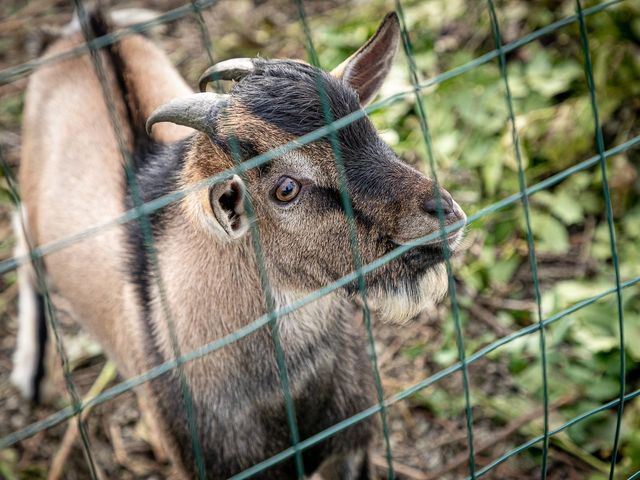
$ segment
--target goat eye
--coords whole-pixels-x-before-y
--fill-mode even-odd
[[[275,195],[276,199],[281,202],[290,202],[295,199],[300,191],[300,183],[294,179],[287,177],[282,177],[278,182],[277,186],[276,184]]]

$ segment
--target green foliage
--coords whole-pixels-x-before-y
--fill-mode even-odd
[[[440,179],[470,214],[519,191],[517,164],[505,100],[505,91],[497,59],[423,91]],[[584,60],[576,23],[523,47],[508,55],[508,73],[527,184],[531,185],[597,154],[593,118],[583,66]],[[600,166],[596,165],[530,197],[530,213],[542,290],[543,317],[547,317],[614,286],[610,239],[605,214]],[[571,395],[574,400],[553,413],[551,424],[555,426],[619,396],[619,345],[616,297],[611,295],[556,322],[546,330],[551,403]],[[625,1],[617,7],[587,19],[600,117],[607,149],[640,135],[640,81],[640,4]],[[526,228],[522,207],[518,204],[486,216],[468,227],[474,247],[456,266],[456,275],[464,288],[460,298],[466,331],[473,331],[470,307],[480,296],[532,302],[534,295],[527,255]],[[494,48],[485,2],[423,1],[404,1],[418,66],[423,81],[471,60]],[[486,414],[508,421],[541,406],[542,384],[538,334],[532,334],[510,343],[490,355],[493,360],[505,364],[519,393],[484,397],[474,393],[474,404]],[[640,183],[637,178],[640,159],[637,148],[607,160],[614,213],[622,281],[640,276]],[[606,473],[611,452],[616,413],[614,409],[585,419],[554,441],[556,446],[580,458],[598,472],[593,478]],[[385,137],[404,158],[429,173],[428,160],[411,96],[371,116]],[[498,2],[502,33],[511,41],[574,12],[574,0],[557,2]],[[625,319],[628,393],[640,387],[637,367],[640,357],[640,286],[624,290],[623,307]],[[373,31],[375,23],[363,24],[360,15],[351,15],[348,23],[318,34],[325,47],[322,59],[333,66]],[[640,468],[640,409],[638,399],[627,406],[624,416],[619,473],[623,479]],[[423,344],[407,345],[402,353],[410,359],[426,354],[443,368],[458,360],[452,319],[442,324],[443,346],[434,352]],[[414,397],[414,402],[443,417],[460,414],[464,406],[459,393],[447,392],[437,385]],[[512,330],[537,322],[535,310],[503,309],[494,312],[496,323]],[[410,89],[405,61],[396,65],[385,94]],[[465,335],[465,346],[468,354],[498,337],[493,333]],[[541,418],[534,430],[522,429],[522,434],[541,434]],[[372,2],[371,12],[380,11],[382,2]]]

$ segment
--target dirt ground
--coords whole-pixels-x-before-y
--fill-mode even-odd
[[[446,418],[433,412],[421,399],[428,396],[433,389],[428,389],[415,398],[400,402],[389,409],[389,425],[396,473],[400,479],[460,479],[467,475],[467,437],[464,413]],[[129,392],[94,408],[87,421],[91,448],[102,479],[166,478],[168,466],[155,460],[148,444],[133,393]],[[437,351],[444,341],[442,323],[447,320],[448,306],[447,302],[403,327],[375,323],[375,333],[385,394],[389,396],[439,371],[441,367],[429,355]],[[287,2],[226,2],[204,13],[207,25],[212,31],[220,32],[218,47],[233,51],[232,45],[259,45],[264,43],[264,31],[258,25],[268,24],[270,31],[281,30],[285,33],[265,48],[266,53],[275,56],[304,57],[303,45],[287,42],[286,34],[295,18],[295,9]],[[46,417],[66,405],[63,387],[53,405],[36,406],[22,400],[8,381],[16,335],[16,288],[14,274],[7,274],[0,280],[0,438]],[[0,68],[6,68],[35,57],[43,38],[68,20],[71,10],[68,3],[55,0],[36,0],[19,10],[19,1],[5,1],[0,29],[4,31],[0,53]],[[45,478],[69,424],[62,423],[0,452],[0,478]],[[541,411],[530,412],[516,421],[505,423],[484,416],[474,407],[475,454],[478,467],[482,467],[501,454],[528,439],[521,431],[522,427],[541,415]],[[192,85],[207,62],[202,50],[197,23],[190,17],[161,28],[160,41]],[[81,395],[86,393],[105,364],[103,354],[62,314],[64,337],[74,367],[73,378]],[[18,169],[20,142],[19,119],[20,98],[27,82],[25,77],[0,88],[0,97],[6,106],[0,116],[0,140],[4,157],[12,168]],[[490,395],[493,390],[518,389],[511,381],[507,367],[498,360],[485,358],[470,366],[471,389]],[[549,480],[585,478],[591,467],[563,451],[551,449]],[[520,456],[491,471],[485,478],[504,479],[539,478],[539,465],[534,456]],[[501,337],[512,330],[492,321],[492,303],[501,299],[477,299],[481,320],[469,326],[465,333],[469,338],[480,337],[489,330]],[[66,465],[64,479],[89,478],[80,443],[76,439]],[[13,241],[10,226],[10,205],[5,202],[0,207],[0,258],[10,258]],[[574,276],[577,269],[588,269],[580,259],[580,238],[573,240],[575,255],[564,258],[566,279]],[[386,478],[383,441],[379,436],[373,449],[373,460],[380,478]],[[438,386],[463,398],[461,375],[454,374],[440,381]],[[335,0],[330,2],[307,2],[310,15],[326,13],[346,2]],[[541,278],[545,268],[558,272],[558,258],[540,258]],[[175,0],[153,2],[153,8],[165,11],[183,4]],[[404,347],[417,344],[429,345],[426,353],[407,355]],[[524,268],[519,281],[527,282],[528,271]],[[471,235],[469,254],[473,255],[475,246]],[[532,304],[532,298],[522,300]]]

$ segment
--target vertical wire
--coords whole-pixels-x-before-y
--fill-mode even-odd
[[[255,254],[260,278],[261,288],[265,296],[265,306],[269,316],[270,331],[275,350],[277,367],[283,395],[288,426],[295,454],[294,459],[298,479],[304,478],[304,465],[302,452],[298,447],[300,440],[299,429],[297,423],[295,407],[292,396],[286,365],[286,356],[283,349],[279,332],[278,318],[275,314],[276,306],[266,270],[258,226],[255,220],[255,212],[250,198],[246,196],[243,203],[249,220],[252,244]],[[208,29],[203,17],[197,0],[192,0],[192,4],[196,14],[201,33],[202,43],[207,52],[210,63],[214,64],[214,59],[211,41]],[[242,162],[239,145],[236,137],[232,135],[229,139],[232,161],[236,167]],[[220,81],[216,79],[215,83],[217,90],[221,90]],[[240,174],[241,179],[246,182],[246,174]]]
[[[417,107],[421,130],[426,147],[429,161],[428,166],[431,171],[434,180],[437,203],[437,210],[441,236],[444,248],[444,254],[447,273],[449,294],[451,301],[456,334],[456,341],[459,359],[462,366],[462,376],[464,392],[467,433],[467,439],[469,454],[468,464],[471,478],[475,480],[475,458],[473,434],[473,419],[470,398],[468,372],[458,303],[454,277],[451,265],[449,245],[446,239],[444,214],[442,208],[442,200],[440,192],[432,143],[426,111],[422,100],[413,50],[407,29],[403,10],[400,0],[396,0],[395,3],[400,22],[404,50],[409,64],[410,78],[415,94],[415,102]]]
[[[298,479],[304,479],[304,466],[302,452],[298,446],[300,439],[296,416],[295,407],[292,397],[286,364],[286,356],[283,349],[279,332],[278,318],[275,312],[276,306],[266,268],[263,253],[259,230],[256,219],[255,210],[249,195],[245,195],[244,206],[248,216],[253,246],[260,277],[261,287],[264,293],[266,306],[269,318],[268,324],[270,328],[276,356],[276,362],[284,400],[288,425],[295,454],[294,458]],[[230,149],[233,162],[236,167],[242,162],[238,138],[232,134],[229,138]],[[240,175],[246,183],[246,172]]]
[[[44,314],[54,335],[56,349],[61,361],[65,386],[71,398],[73,414],[76,418],[81,440],[83,455],[88,466],[91,479],[96,480],[98,479],[95,463],[91,451],[90,441],[86,428],[86,422],[82,419],[81,410],[81,400],[78,394],[72,375],[66,350],[60,332],[60,326],[55,308],[51,299],[45,272],[44,259],[33,255],[34,246],[29,232],[28,221],[23,214],[19,192],[17,184],[0,148],[0,166],[8,183],[10,195],[16,207],[20,220],[20,224],[30,255],[30,262],[35,271],[38,293],[43,296],[45,310]],[[21,267],[27,269],[27,263]]]
[[[118,115],[115,109],[102,61],[97,50],[90,42],[92,36],[91,29],[88,23],[88,17],[82,0],[73,0],[79,19],[83,35],[88,46],[92,63],[100,84],[104,100],[108,110],[111,125],[118,144],[118,148],[123,161],[126,179],[129,186],[135,208],[137,212],[145,249],[149,258],[160,297],[160,301],[169,335],[173,354],[177,362],[178,377],[187,419],[187,424],[195,457],[196,469],[199,479],[204,479],[206,475],[203,453],[194,413],[193,400],[190,388],[184,374],[183,362],[179,360],[181,356],[181,350],[179,346],[173,318],[170,310],[155,248],[152,229],[148,215],[143,213],[141,209],[143,202],[133,169],[130,155],[126,148]]]
[[[328,136],[331,144],[335,159],[335,163],[340,185],[340,194],[348,226],[351,252],[355,270],[358,274],[358,288],[363,304],[363,316],[369,344],[369,354],[376,391],[377,400],[380,407],[380,411],[385,448],[385,455],[387,463],[387,478],[390,480],[395,478],[395,473],[393,467],[393,458],[390,440],[387,408],[384,402],[384,391],[378,365],[370,311],[367,300],[366,282],[362,273],[362,259],[358,243],[352,203],[348,193],[345,166],[335,128],[331,128]],[[306,47],[312,63],[316,67],[321,68],[317,52],[313,43],[304,7],[303,0],[295,0],[298,8],[298,13],[304,32],[306,40]],[[317,81],[318,91],[321,101],[326,125],[330,127],[334,119],[330,107],[326,91],[318,74]]]
[[[203,45],[207,53],[209,61],[212,65],[214,62],[213,51],[211,37],[207,26],[204,20],[202,13],[202,8],[200,5],[199,0],[191,0],[192,9],[196,18],[200,32]]]
[[[89,44],[84,44],[57,54],[0,71],[0,84],[10,83],[36,69],[46,65],[76,57],[89,49]],[[184,9],[180,7],[160,16],[156,20],[140,23],[126,29],[111,33],[88,42],[99,50],[132,34],[145,31],[153,25],[178,19],[185,15]],[[40,256],[57,251],[65,246],[95,235],[112,225],[126,223],[132,211],[128,211],[99,225],[36,248],[34,254]],[[419,88],[425,89],[461,75],[490,61],[499,55],[495,49],[450,70],[444,72],[422,83]],[[503,46],[504,53],[509,53],[550,33],[578,21],[578,14],[558,20]],[[152,213],[181,197],[181,192],[173,192],[142,206],[145,213]],[[371,112],[395,103],[408,94],[414,92],[413,87],[411,90],[397,93],[368,106],[365,110]],[[583,10],[584,17],[598,14],[625,0],[610,0]],[[15,268],[17,263],[25,259],[19,256],[0,261],[0,274]],[[611,154],[617,154],[635,145],[638,137],[634,138],[611,149]],[[361,117],[350,113],[348,122],[338,118],[335,123],[338,129],[342,128],[349,122]],[[325,126],[315,132],[310,132],[305,140],[307,144],[311,137],[324,136]],[[264,163],[267,152],[248,162],[255,166]],[[199,5],[211,5],[217,3],[217,0],[200,0]],[[559,173],[572,172],[573,166]],[[545,184],[545,180],[537,185]],[[502,201],[496,203],[501,205]]]
[[[544,423],[543,456],[541,470],[541,479],[546,480],[547,472],[549,441],[549,403],[545,329],[543,322],[543,316],[534,237],[530,217],[530,209],[528,196],[526,192],[527,187],[521,153],[519,137],[514,110],[513,101],[508,78],[506,56],[504,52],[501,34],[493,0],[488,0],[489,11],[495,45],[499,53],[499,62],[501,75],[503,80],[506,94],[505,99],[507,105],[513,146],[518,168],[518,180],[525,220],[528,249],[528,256],[534,287],[539,329],[539,343],[541,363],[543,392]]]
[[[294,460],[298,479],[304,479],[304,465],[302,452],[298,447],[300,440],[299,430],[296,417],[295,405],[293,401],[286,364],[286,356],[283,349],[279,331],[278,319],[275,313],[276,307],[265,264],[259,230],[252,202],[248,194],[243,201],[249,221],[252,244],[255,254],[260,278],[261,288],[265,296],[265,306],[269,316],[270,331],[275,350],[277,367],[283,395],[288,426],[295,455]],[[214,59],[211,39],[198,0],[191,0],[194,11],[199,25],[202,43],[207,52],[210,63],[214,64]],[[239,144],[236,136],[230,135],[229,141],[232,160],[235,167],[239,166],[242,161]],[[215,80],[216,89],[221,90],[220,80]],[[246,174],[241,174],[242,181],[246,182]]]
[[[580,0],[576,0],[576,10],[578,15],[580,35],[585,64],[585,73],[589,92],[594,123],[594,130],[598,154],[600,158],[600,163],[602,178],[602,183],[612,260],[615,276],[619,334],[620,362],[619,376],[620,384],[620,390],[613,449],[610,468],[609,479],[613,480],[617,461],[626,386],[626,370],[624,326],[624,316],[622,302],[622,294],[618,254],[615,233],[614,219],[609,187],[604,143],[602,129],[600,124],[592,66],[585,20]]]

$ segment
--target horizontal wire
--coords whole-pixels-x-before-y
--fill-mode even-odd
[[[553,436],[582,421],[594,415],[618,406],[621,403],[625,403],[639,396],[640,396],[640,389],[639,389],[624,396],[622,401],[618,398],[575,417],[567,422],[549,432],[549,436]],[[481,469],[477,473],[478,477],[482,476],[492,470],[512,457],[526,450],[544,439],[544,435],[538,435],[532,439],[509,451]],[[468,478],[464,480],[470,480]]]
[[[334,425],[327,429],[301,442],[298,448],[307,449],[349,427],[355,423],[362,421],[378,412],[380,408],[378,404],[358,414]],[[289,448],[260,463],[255,465],[231,478],[237,480],[248,478],[261,471],[285,460],[293,455],[293,449]],[[492,469],[509,458],[529,448],[539,442],[544,440],[544,435],[539,435],[533,439],[506,453],[490,464],[475,472],[476,477],[482,476]],[[620,401],[619,397],[608,403],[575,417],[559,427],[548,432],[550,437],[593,415],[616,406]],[[397,394],[385,402],[385,406],[390,406],[399,401],[405,399],[408,395]],[[624,401],[626,402],[640,395],[640,389],[625,396]],[[456,368],[450,367],[440,372],[453,373],[461,368],[461,364]],[[445,374],[437,379],[444,378]],[[470,480],[470,476],[465,479]]]
[[[80,405],[80,411],[105,402],[129,390],[169,372],[179,364],[194,360],[208,354],[261,328],[271,320],[271,315],[264,315],[252,323],[235,332],[180,357],[156,366],[143,374],[128,380],[106,390],[101,394]],[[467,357],[466,364],[470,364],[518,338],[528,335],[602,299],[615,292],[617,288],[610,288],[597,295],[588,298],[550,317],[541,323],[536,323],[497,340]],[[37,433],[58,424],[74,415],[74,408],[66,407],[47,418],[31,424],[23,429],[8,435],[0,439],[0,449],[4,449]],[[384,404],[389,405],[405,399],[421,390],[462,369],[462,364],[458,362],[390,397]],[[336,433],[378,412],[378,404],[337,424],[309,439],[298,444],[299,449],[306,442],[322,434],[326,434],[316,439],[316,444],[331,435],[325,432]],[[272,315],[283,316],[307,304],[305,297],[272,313]],[[640,283],[640,276],[620,284],[623,289]],[[282,453],[271,458],[281,457]]]
[[[495,50],[463,65],[448,71],[422,83],[417,87],[391,95],[362,109],[355,111],[327,125],[285,144],[252,158],[239,165],[187,187],[162,196],[127,211],[115,218],[77,233],[35,248],[32,253],[36,258],[52,253],[72,244],[94,236],[113,226],[123,224],[135,219],[142,215],[147,215],[178,201],[189,194],[231,178],[235,174],[239,174],[264,164],[291,151],[324,137],[354,122],[370,113],[392,104],[411,94],[460,75],[499,56],[500,50]],[[503,46],[502,52],[507,53],[561,27],[573,23],[579,16],[573,15],[525,36],[518,40]],[[25,255],[0,261],[0,275],[14,269],[20,264],[29,261],[31,257]],[[613,0],[582,11],[584,16],[595,14],[623,0]]]
[[[114,43],[127,36],[145,31],[155,26],[177,20],[193,12],[194,8],[193,4],[188,4],[177,8],[159,16],[154,19],[133,25],[97,38],[91,42],[54,56],[29,61],[0,71],[0,85],[11,83],[24,76],[29,74],[38,68],[48,64],[69,59],[88,52],[90,45],[98,50]],[[571,15],[522,37],[514,42],[504,45],[503,52],[510,52],[540,37],[570,24],[578,20],[578,15]],[[498,50],[494,50],[472,61],[434,78],[441,77],[445,80],[466,72],[499,56]],[[624,0],[611,0],[583,10],[583,15],[588,16],[598,13],[612,6],[622,2]],[[196,3],[200,9],[215,5],[220,0],[203,0]]]
[[[130,382],[133,387],[165,374],[175,365],[200,357],[218,349],[227,344],[242,338],[261,328],[270,321],[269,315],[264,315],[250,324],[222,338],[169,362],[157,366],[142,375],[114,387],[110,390],[105,392],[113,391],[115,396],[131,388],[125,386]],[[382,257],[343,277],[310,294],[287,305],[273,312],[279,317],[290,313],[304,306],[357,279],[359,275],[371,272],[415,247],[437,238],[440,232],[438,231],[398,247]],[[598,163],[600,156],[594,156],[547,179],[533,186],[527,188],[526,194],[530,195],[558,183],[570,175],[586,169]],[[518,192],[496,203],[469,216],[466,222],[471,223],[491,213],[516,202],[520,199],[522,192]],[[625,151],[640,144],[640,135],[605,152],[607,158]],[[0,442],[0,448],[11,445],[40,431],[40,429],[4,444],[13,434],[4,437]],[[599,296],[592,297],[584,305],[580,306],[576,310],[593,302],[615,291],[615,289],[609,289]],[[520,330],[525,334],[535,331],[540,327],[540,323]],[[445,228],[445,232],[454,231],[461,227],[458,222]],[[621,285],[623,289],[640,281],[640,277]],[[502,339],[512,340],[518,337],[512,334]],[[54,424],[62,421],[73,414],[60,417]],[[498,341],[490,345],[495,345],[494,349],[503,344]],[[555,317],[551,317],[541,325],[546,325]],[[15,434],[28,431],[29,426]],[[572,307],[565,312],[570,313],[574,311]],[[98,401],[100,395],[91,401]],[[492,351],[488,349],[483,355]],[[68,411],[64,409],[58,413]],[[59,415],[55,413],[52,417]]]
[[[128,36],[146,31],[156,26],[169,23],[205,8],[215,5],[220,0],[201,0],[173,9],[150,20],[134,24],[96,38],[79,46],[59,54],[28,61],[13,67],[10,67],[0,71],[0,85],[9,84],[43,66],[67,60],[89,52],[91,49],[98,50],[113,44]]]
[[[236,173],[240,174],[256,166],[255,163],[262,164],[264,158],[280,155],[280,149],[275,149],[245,162],[233,169],[224,171],[193,186],[158,198],[130,210],[113,220],[84,230],[80,233],[34,248],[31,257],[38,258],[60,250],[67,246],[98,234],[109,227],[126,223],[136,219],[140,216],[149,214],[172,203],[176,197],[181,198],[200,189],[204,185],[211,185],[230,178]],[[523,194],[530,196],[539,191],[550,187],[576,173],[587,169],[598,163],[600,159],[600,155],[595,155],[544,180],[527,188],[524,192],[517,192],[467,217],[467,223],[471,223],[476,220],[508,206],[520,200]],[[608,158],[640,145],[640,134],[623,143],[606,151],[604,156]],[[30,260],[31,256],[18,256],[0,262],[0,274],[3,274]],[[438,231],[399,247],[391,252],[401,251],[399,255],[414,247],[437,238],[442,232]],[[444,229],[446,233],[452,232],[454,225],[457,229],[463,225],[459,222]],[[304,136],[315,135],[323,128]]]

